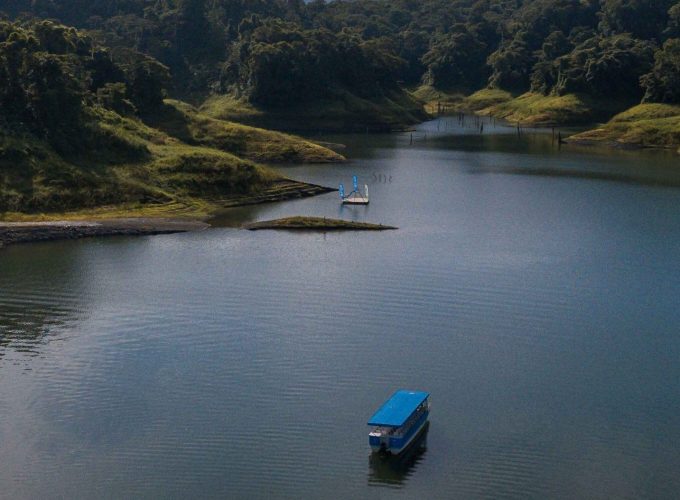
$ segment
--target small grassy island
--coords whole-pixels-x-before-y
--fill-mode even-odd
[[[374,231],[395,230],[399,228],[385,225],[326,218],[319,217],[295,216],[280,219],[258,222],[245,225],[242,227],[251,231],[268,229],[273,230],[296,230],[319,231],[340,231],[345,230]]]

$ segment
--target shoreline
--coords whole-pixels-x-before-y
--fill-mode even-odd
[[[169,234],[203,230],[212,226],[200,220],[143,217],[141,218],[119,218],[99,220],[32,222],[0,222],[0,249],[6,246],[25,243],[78,239],[92,237],[117,236],[133,236]]]
[[[544,95],[528,92],[521,95],[513,95],[506,91],[484,89],[469,95],[459,94],[449,94],[431,89],[425,93],[425,107],[431,109],[432,117],[453,116],[460,113],[477,117],[494,119],[522,129],[549,128],[566,130],[568,135],[563,138],[565,144],[588,147],[601,146],[608,148],[635,150],[667,150],[680,152],[680,106],[655,103],[635,103],[623,101],[610,101],[598,102],[588,95],[574,93],[561,96]]]
[[[253,205],[311,197],[336,191],[337,189],[324,186],[287,179],[280,179],[273,182],[266,188],[256,194],[225,198],[219,201],[220,209],[233,208],[243,206]]]
[[[77,239],[93,237],[157,235],[199,231],[213,227],[208,221],[208,216],[147,216],[113,217],[106,218],[106,213],[88,217],[84,216],[73,220],[0,221],[0,249],[11,245],[27,243]],[[218,204],[221,209],[299,199],[333,192],[335,189],[323,186],[286,179],[279,179],[257,194],[222,199]]]
[[[597,121],[580,123],[560,122],[551,121],[541,122],[522,121],[516,122],[509,121],[501,116],[483,112],[469,108],[460,108],[460,112],[466,115],[480,118],[493,119],[499,124],[512,128],[519,126],[520,130],[546,130],[553,129],[562,133],[562,144],[587,148],[595,148],[599,147],[608,149],[636,151],[668,151],[680,154],[680,144],[655,144],[651,142],[626,142],[610,138],[600,139],[592,138],[591,134],[597,133],[603,130],[603,124]],[[434,119],[449,117],[455,117],[457,113],[442,112],[431,117]]]
[[[305,216],[295,216],[244,224],[241,228],[251,231],[268,230],[312,231],[379,231],[394,230],[398,227],[379,224],[321,217]]]

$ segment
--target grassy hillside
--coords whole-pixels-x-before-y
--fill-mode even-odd
[[[183,102],[174,100],[166,100],[163,108],[145,121],[156,128],[188,144],[205,146],[220,149],[254,161],[266,163],[296,162],[301,163],[326,163],[343,161],[344,157],[328,149],[298,137],[213,118],[200,112],[195,108]]]
[[[509,92],[504,90],[485,88],[487,89],[482,89],[468,96],[462,101],[461,106],[464,110],[470,110],[476,112],[495,106],[499,106],[513,100],[513,95]]]
[[[444,113],[457,110],[466,97],[463,93],[447,91],[442,91],[429,85],[421,85],[411,91],[411,95],[424,105],[425,110],[431,115],[435,115],[440,112]]]
[[[398,91],[374,100],[367,100],[347,92],[342,93],[336,100],[320,101],[281,108],[267,108],[259,107],[242,99],[238,99],[230,95],[214,96],[208,99],[200,108],[201,112],[211,117],[271,129],[297,131],[378,131],[398,130],[423,120],[426,116],[421,103],[407,93]]]
[[[462,93],[440,91],[431,86],[425,85],[413,90],[413,96],[425,104],[426,110],[430,113],[435,114],[439,110],[444,113],[473,112],[477,112],[498,104],[504,103],[513,99],[512,93],[499,89],[482,89],[472,94],[467,96]]]
[[[28,134],[17,135],[0,128],[0,220],[18,220],[81,216],[180,215],[202,216],[211,213],[233,198],[259,194],[280,181],[281,176],[247,158],[242,158],[229,151],[237,151],[244,156],[267,161],[336,161],[342,159],[339,155],[296,137],[230,124],[202,116],[186,104],[172,101],[166,104],[166,111],[181,117],[164,125],[166,131],[151,127],[135,118],[125,117],[99,107],[90,108],[88,145],[79,154],[66,156],[58,153],[44,141]],[[173,129],[181,119],[186,128],[180,131]]]
[[[617,115],[602,127],[573,136],[568,141],[585,144],[592,143],[598,143],[609,144],[624,147],[662,147],[675,148],[680,145],[680,106],[660,104],[641,104]]]
[[[504,119],[510,122],[520,122],[526,126],[573,125],[591,123],[608,118],[626,107],[625,103],[597,100],[584,95],[570,94],[559,96],[548,96],[529,92],[514,98],[503,100],[502,91],[487,91],[482,91],[482,96],[474,95],[468,99],[475,105],[472,109],[482,114]],[[499,102],[492,103],[485,107],[481,107],[490,102],[484,100],[484,94],[495,92]],[[509,97],[506,92],[504,97]]]
[[[559,96],[548,96],[530,92],[517,96],[505,90],[489,88],[480,90],[468,96],[441,92],[431,87],[421,87],[412,94],[425,102],[428,111],[433,113],[437,111],[437,104],[441,103],[445,113],[464,112],[496,117],[512,123],[520,122],[526,126],[572,125],[591,123],[609,118],[626,107],[626,103],[597,100],[584,95],[570,94]]]

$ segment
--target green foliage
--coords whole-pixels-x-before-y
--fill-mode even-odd
[[[668,26],[664,33],[667,36],[671,38],[676,38],[680,37],[680,1],[673,6],[669,9],[668,13],[669,17]]]
[[[591,123],[595,120],[606,119],[625,108],[625,104],[619,101],[602,98],[593,98],[585,94],[546,95],[530,92],[511,99],[507,99],[491,105],[481,110],[481,114],[490,114],[494,116],[503,118],[510,122],[519,122],[524,125],[535,126],[552,126],[560,124],[574,125]]]
[[[121,65],[115,63],[108,51],[100,47],[88,36],[76,30],[46,20],[23,24],[0,21],[0,108],[2,119],[1,127],[31,134],[46,141],[60,154],[78,156],[84,149],[99,147],[102,132],[91,112],[94,102],[123,114],[132,114],[137,110],[144,112],[152,111],[162,105],[164,94],[163,88],[169,79],[167,68],[149,57],[138,55],[137,60]],[[139,156],[134,148],[132,152],[124,153],[123,157]],[[116,145],[117,152],[122,152],[122,148]]]
[[[248,193],[255,189],[262,180],[260,172],[254,164],[236,157],[217,153],[211,154],[204,151],[192,151],[173,156],[162,158],[151,165],[155,180],[159,183],[160,187],[168,191],[195,197],[217,197],[225,193],[234,194],[241,194]]]
[[[646,92],[649,99],[675,99],[674,94],[647,91],[650,82],[663,80],[657,73],[671,67],[667,61],[654,70],[656,75],[641,87],[639,78],[652,70],[654,50],[669,38],[680,38],[680,3],[676,0],[374,0],[304,2],[299,0],[113,0],[102,2],[79,0],[8,0],[5,8],[12,16],[24,11],[38,17],[47,15],[88,30],[100,42],[112,48],[114,66],[108,54],[93,55],[84,68],[89,72],[89,90],[93,92],[109,83],[126,82],[126,98],[142,113],[150,113],[161,105],[165,89],[171,88],[175,93],[203,97],[211,91],[230,92],[260,106],[280,107],[325,100],[339,100],[348,93],[374,102],[395,91],[398,85],[427,84],[441,90],[476,90],[488,85],[521,94],[529,90],[547,95],[577,92],[598,96],[605,95],[634,102]],[[49,54],[84,56],[88,45],[76,32],[54,27],[32,34]]]
[[[531,69],[536,61],[534,54],[524,37],[518,36],[506,44],[490,55],[488,61],[493,70],[493,73],[489,82],[491,86],[510,90],[519,91],[528,87],[530,82]]]
[[[56,148],[68,153],[75,148],[73,133],[82,126],[83,99],[85,91],[82,78],[84,72],[79,56],[90,47],[90,41],[73,30],[45,21],[36,24],[33,28],[25,28],[11,23],[0,21],[0,110],[5,123],[21,130],[27,130],[47,139]]]
[[[201,111],[210,116],[224,120],[237,122],[259,127],[289,131],[316,131],[321,130],[345,132],[350,131],[364,132],[368,130],[375,131],[388,131],[403,128],[426,118],[421,103],[405,92],[396,91],[377,99],[365,99],[345,91],[334,98],[292,105],[284,108],[265,108],[253,104],[242,98],[238,99],[230,95],[210,97],[201,107]]]
[[[158,109],[162,106],[165,95],[164,87],[169,83],[170,79],[169,71],[167,67],[156,61],[151,59],[146,59],[136,63],[131,70],[131,77],[127,92],[127,97],[136,107],[142,113],[151,113]]]
[[[546,58],[543,65],[537,65],[532,76],[535,89],[545,92],[549,90],[559,95],[567,93],[579,92],[599,97],[605,97],[638,103],[642,96],[642,90],[639,79],[650,70],[653,62],[654,46],[651,42],[638,40],[626,35],[616,35],[611,37],[595,36],[577,45],[567,54],[556,59],[551,64]]]
[[[124,114],[157,115],[169,93],[201,101],[214,92],[231,95],[232,102],[277,118],[299,113],[299,122],[336,127],[364,113],[362,124],[406,123],[413,114],[399,88],[425,85],[443,93],[470,92],[488,87],[521,95],[529,92],[549,97],[577,94],[592,99],[613,99],[628,103],[644,101],[678,102],[677,53],[671,40],[680,39],[680,2],[676,0],[359,0],[348,1],[254,0],[117,0],[92,2],[84,0],[6,0],[3,7],[12,17],[24,12],[35,18],[50,17],[88,30],[88,36],[55,23],[39,22],[14,28],[13,40],[8,40],[0,75],[4,104],[14,122],[41,129],[53,144],[67,152],[85,113],[81,110],[94,102]],[[21,72],[26,65],[40,69],[33,84],[38,100],[30,95]],[[69,103],[67,112],[56,108],[56,102]],[[52,94],[44,89],[49,81]],[[402,120],[392,119],[400,111]]]
[[[136,109],[131,101],[127,99],[127,86],[123,83],[105,83],[102,87],[97,89],[97,100],[98,104],[105,108],[112,110],[121,115],[126,116],[130,116],[136,114]]]
[[[484,109],[510,101],[513,97],[511,93],[499,89],[487,88],[476,92],[465,98],[463,105],[464,109],[467,110],[479,111]]]
[[[222,199],[247,194],[264,188],[279,176],[245,159],[229,154],[227,150],[260,160],[305,161],[328,158],[337,161],[343,159],[325,148],[291,136],[227,123],[201,115],[191,107],[178,102],[166,106],[163,99],[169,76],[168,69],[158,61],[129,49],[117,50],[114,58],[85,34],[50,21],[15,23],[0,20],[0,213],[13,212],[33,213],[91,209],[101,209],[105,206],[130,206],[166,205],[201,206],[201,213],[216,209]],[[174,109],[189,130],[186,136],[179,133],[170,136],[171,119],[164,124],[169,133],[144,125],[140,118],[150,121],[169,107]]]
[[[485,63],[488,55],[488,49],[486,44],[467,30],[443,35],[433,43],[429,51],[425,53],[422,59],[428,70],[429,83],[438,88],[446,88],[450,86],[465,89],[475,90],[485,85],[489,75],[489,70]]]
[[[664,45],[662,49],[657,51],[655,57],[655,62],[651,72],[643,77],[642,82],[646,90],[644,101],[648,102],[671,103],[680,103],[680,39],[675,38],[667,41]]]
[[[602,5],[602,29],[604,33],[629,33],[636,38],[645,39],[658,39],[662,27],[667,25],[669,18],[668,12],[676,0],[603,0]]]
[[[148,124],[187,144],[205,146],[229,152],[251,160],[267,163],[295,162],[306,163],[322,163],[343,161],[344,157],[326,148],[294,136],[226,121],[207,116],[188,104],[173,100],[167,100],[162,108],[155,115],[144,118]]]
[[[251,102],[268,106],[280,106],[332,97],[343,89],[363,97],[374,97],[382,95],[385,91],[396,87],[396,79],[405,62],[393,53],[390,43],[386,40],[377,39],[365,41],[350,32],[333,33],[325,29],[302,30],[293,23],[269,19],[263,20],[254,16],[239,25],[239,39],[233,46],[222,75],[222,88],[247,96]]]
[[[643,104],[632,108],[616,116],[603,127],[585,132],[571,137],[570,141],[578,143],[608,143],[628,147],[659,147],[676,148],[680,141],[680,106],[675,106],[664,104]]]

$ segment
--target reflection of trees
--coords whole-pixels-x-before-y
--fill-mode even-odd
[[[419,435],[409,447],[406,451],[397,456],[372,453],[369,458],[369,475],[368,479],[369,485],[384,485],[398,487],[402,486],[415,471],[419,462],[423,460],[427,447],[427,438],[430,423],[427,422]]]
[[[38,354],[41,348],[60,327],[74,319],[80,307],[78,277],[79,273],[73,271],[77,264],[77,259],[69,258],[63,253],[64,245],[56,243],[20,246],[3,249],[0,258],[0,358],[4,357],[10,350],[30,354]]]

